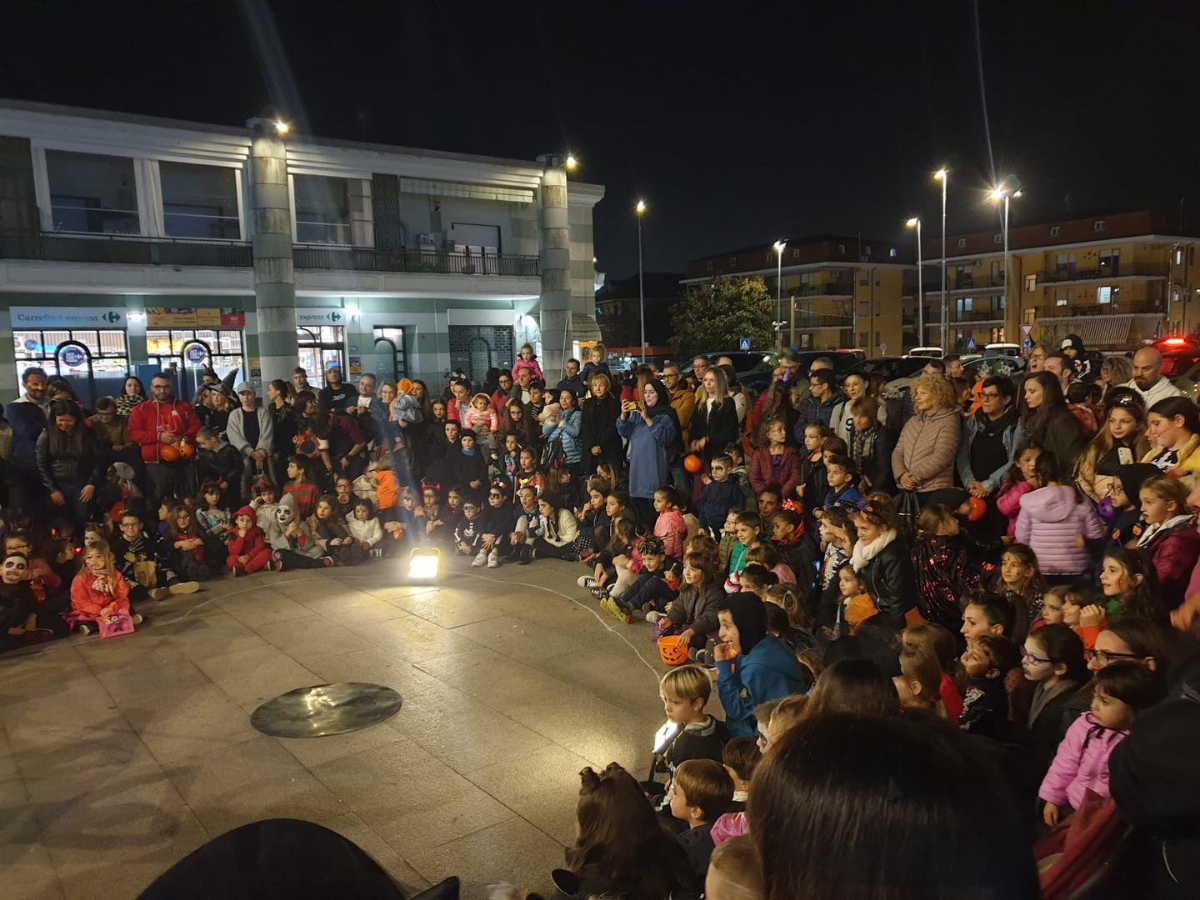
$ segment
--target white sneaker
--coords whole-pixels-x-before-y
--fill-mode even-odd
[[[85,622],[79,624],[77,628],[78,633],[85,636],[95,633],[95,626]]]
[[[132,622],[136,625],[140,625],[143,621],[143,616],[137,613],[133,613],[131,617]]]
[[[472,567],[483,567],[487,562],[488,553],[481,550],[475,557],[472,563],[471,562]]]
[[[487,568],[496,568],[500,567],[500,561],[497,550],[492,550],[487,557]]]
[[[595,585],[596,579],[592,576],[586,575],[584,576],[580,576],[577,580],[577,585],[582,588],[589,590]]]
[[[660,618],[664,617],[664,614],[651,610],[644,615],[647,622],[653,625],[657,623]]]

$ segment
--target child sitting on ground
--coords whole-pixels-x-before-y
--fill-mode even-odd
[[[210,551],[204,535],[196,520],[186,507],[178,505],[169,512],[167,541],[170,548],[169,557],[173,569],[188,580],[207,580],[212,573],[209,561]],[[218,553],[216,565],[220,565],[219,561],[223,547],[219,541],[214,541]]]
[[[714,845],[711,833],[712,825],[719,816],[723,815],[732,799],[734,786],[731,778],[720,763],[706,759],[691,759],[679,765],[672,780],[670,807],[673,816],[687,824],[688,830],[676,838],[687,854],[697,879],[705,879]]]
[[[347,529],[352,537],[370,557],[382,556],[382,551],[377,546],[383,539],[383,532],[371,501],[361,498],[356,502],[352,517],[347,520]]]
[[[20,646],[27,640],[26,635],[36,627],[37,617],[34,608],[34,597],[28,582],[24,577],[28,568],[28,558],[22,553],[7,550],[3,555],[2,568],[0,575],[0,652]]]
[[[796,585],[797,577],[793,570],[781,558],[774,544],[760,539],[749,547],[746,556],[747,564],[758,564],[763,566],[774,574],[778,583]]]
[[[199,504],[195,515],[198,523],[204,534],[218,542],[227,541],[231,529],[231,515],[228,506],[224,501],[224,492],[218,482],[205,482],[201,487]]]
[[[1042,815],[1047,826],[1056,827],[1065,816],[1064,809],[1078,810],[1090,792],[1102,797],[1109,797],[1109,759],[1114,749],[1127,735],[1137,716],[1163,699],[1167,695],[1161,676],[1155,671],[1139,664],[1120,663],[1106,666],[1095,674],[1093,682],[1095,688],[1090,712],[1076,719],[1068,730],[1042,783],[1038,795],[1045,803]]]
[[[343,566],[355,565],[367,558],[367,554],[358,542],[351,537],[346,525],[345,519],[338,516],[335,511],[335,499],[327,494],[318,499],[314,515],[306,522],[310,532],[325,554],[333,559],[335,564]]]
[[[707,713],[705,708],[711,696],[712,684],[706,672],[698,666],[686,665],[668,671],[660,680],[660,694],[668,722],[676,727],[675,735],[655,759],[654,772],[669,773],[673,777],[679,765],[689,760],[700,759],[719,761],[722,757],[722,749],[729,736],[724,722]]]
[[[142,616],[131,611],[129,585],[116,569],[113,555],[108,545],[102,542],[88,547],[83,555],[84,566],[71,583],[71,611],[67,617],[68,623],[76,627],[81,634],[88,635],[98,630],[101,620],[115,615],[128,616],[135,625],[143,621]]]
[[[754,773],[762,759],[762,753],[755,738],[741,736],[729,740],[722,749],[722,764],[733,782],[734,790],[731,801],[727,809],[727,813],[744,812],[748,801],[750,786]]]
[[[276,522],[270,542],[273,549],[272,558],[272,568],[276,571],[328,567],[333,566],[333,559],[327,555],[304,521],[298,519],[294,510],[290,505],[282,504],[276,510]]]
[[[454,540],[455,546],[461,555],[473,557],[472,567],[484,567],[487,562],[488,552],[483,546],[483,523],[480,518],[480,505],[475,499],[467,499],[462,506],[463,516],[455,529]]]
[[[620,570],[616,581],[601,600],[601,608],[616,618],[629,624],[637,612],[644,618],[651,612],[661,613],[665,608],[666,603],[674,599],[681,583],[681,572],[678,562],[667,557],[662,542],[659,538],[647,535],[638,540],[635,546],[634,558],[628,570]]]
[[[126,510],[120,521],[120,537],[114,542],[113,549],[117,567],[130,586],[130,598],[135,602],[146,597],[158,601],[165,600],[169,595],[194,593],[200,589],[197,581],[181,581],[170,564],[166,543],[157,530],[151,531],[146,528],[142,517],[136,511]]]
[[[743,510],[745,506],[744,496],[738,484],[730,478],[733,468],[733,462],[727,454],[712,458],[710,469],[710,475],[701,477],[704,484],[696,510],[699,519],[700,527],[715,533],[727,519],[731,511]]]
[[[302,519],[312,515],[315,510],[315,505],[320,492],[318,486],[311,480],[308,465],[308,460],[300,456],[293,456],[288,459],[287,470],[288,481],[284,486],[283,492],[285,497],[290,496],[295,504],[297,515]]]
[[[717,609],[724,596],[715,567],[711,559],[699,552],[690,552],[685,555],[682,573],[682,585],[676,598],[667,604],[665,614],[652,613],[647,615],[648,621],[653,616],[657,637],[675,632],[689,644],[689,653],[693,654],[706,646],[709,636],[716,633],[719,627]]]
[[[657,517],[654,529],[654,535],[662,540],[666,555],[676,560],[682,559],[683,545],[687,538],[687,527],[681,509],[682,501],[677,490],[671,487],[661,487],[655,493],[653,502]]]
[[[272,553],[266,542],[264,533],[257,523],[257,514],[251,506],[244,506],[235,513],[233,536],[227,545],[228,555],[226,562],[228,577],[235,578],[251,574],[269,566],[272,560]]]
[[[762,869],[754,843],[749,835],[742,834],[728,839],[717,845],[711,856],[704,887],[704,900],[757,900],[764,896],[762,885]]]
[[[377,510],[385,536],[385,544],[390,544],[392,549],[406,536],[407,530],[401,510],[401,487],[390,458],[385,457],[371,464],[368,468],[368,477],[376,489],[377,503]]]
[[[740,574],[748,562],[746,555],[751,544],[758,540],[761,529],[761,520],[758,514],[744,511],[738,514],[735,520],[735,531],[737,542],[730,551],[727,577],[725,583],[726,593],[736,593],[740,588]]]

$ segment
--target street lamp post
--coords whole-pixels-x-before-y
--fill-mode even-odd
[[[639,308],[641,351],[640,355],[642,364],[645,364],[645,353],[646,343],[644,309],[643,253],[642,248],[642,219],[648,208],[645,200],[638,200],[634,210],[637,216],[638,234],[639,293]]]
[[[1004,287],[1005,317],[1007,321],[1012,302],[1009,294],[1010,268],[1009,233],[1010,198],[1020,197],[1022,192],[1018,187],[1015,191],[1007,187],[997,187],[992,191],[990,196],[992,200],[997,202],[1002,199],[1004,204],[1002,225],[1004,262]],[[1018,307],[1017,315],[1019,320],[1020,312]]]
[[[772,245],[777,255],[777,307],[776,318],[779,319],[782,314],[782,280],[781,276],[782,264],[782,257],[787,241],[777,241]]]
[[[924,346],[925,337],[924,330],[923,287],[923,272],[921,238],[921,221],[919,217],[913,217],[906,222],[907,227],[915,227],[917,240],[918,280],[918,337],[917,346]]]
[[[944,353],[947,347],[948,335],[947,313],[948,309],[947,284],[947,270],[946,265],[947,255],[946,238],[948,170],[943,167],[935,173],[935,179],[942,182],[942,232],[941,247],[942,251],[941,272],[941,335],[940,342]]]

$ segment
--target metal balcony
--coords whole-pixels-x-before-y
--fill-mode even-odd
[[[296,269],[473,275],[537,277],[539,273],[539,257],[493,254],[474,254],[425,250],[400,249],[394,250],[372,248],[323,245],[295,245],[293,249],[294,265]]]
[[[122,235],[88,234],[23,230],[0,230],[0,259],[10,259],[92,263],[109,263],[139,265],[239,267],[250,267],[253,263],[251,248],[248,243],[238,241],[156,238]]]

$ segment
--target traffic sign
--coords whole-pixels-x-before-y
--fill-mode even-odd
[[[1028,351],[1032,349],[1033,343],[1030,338],[1026,337],[1023,342],[1023,346],[1024,350]]]
[[[740,338],[740,351],[749,351],[751,348],[751,340],[748,338]]]
[[[1028,323],[1021,326],[1023,334],[1028,338],[1030,335],[1033,327],[1033,323]]]
[[[198,365],[204,363],[207,358],[207,352],[203,346],[199,344],[192,344],[187,349],[185,355],[188,362]]]
[[[82,349],[73,346],[69,346],[63,350],[60,356],[61,362],[67,366],[72,367],[76,367],[82,365],[86,358]]]
[[[966,348],[967,352],[975,352],[977,348],[977,344],[973,338],[968,338],[966,344]]]

